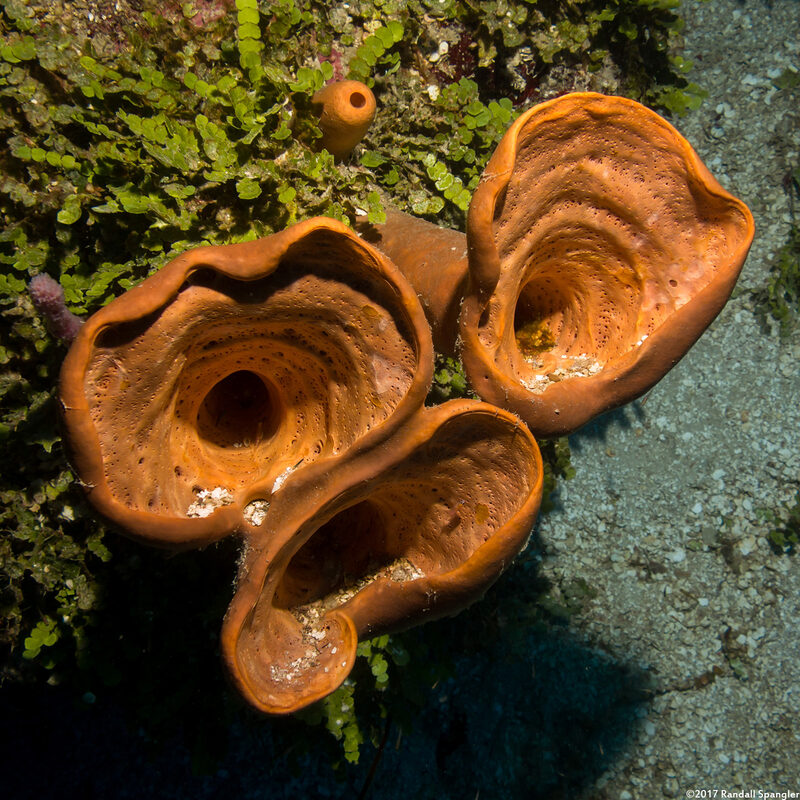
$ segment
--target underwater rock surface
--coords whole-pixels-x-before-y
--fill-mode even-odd
[[[687,56],[696,62],[692,78],[710,93],[701,109],[675,121],[722,184],[749,204],[756,218],[757,235],[734,298],[689,354],[651,393],[628,407],[605,416],[571,438],[576,477],[562,486],[558,509],[548,514],[528,555],[542,576],[563,587],[580,578],[597,593],[583,613],[572,618],[561,637],[531,632],[514,653],[500,651],[491,666],[465,655],[456,660],[457,676],[436,687],[413,736],[390,738],[371,783],[370,798],[545,798],[577,800],[681,797],[696,789],[787,791],[798,789],[800,726],[800,568],[797,556],[777,556],[769,547],[759,510],[785,507],[793,499],[800,473],[800,340],[784,342],[760,329],[748,291],[764,285],[774,252],[786,241],[790,216],[781,178],[800,153],[796,92],[775,89],[773,79],[789,65],[800,66],[798,0],[774,0],[771,4],[692,0],[683,5]],[[10,796],[185,797],[357,797],[371,766],[367,748],[358,767],[338,782],[324,755],[302,757],[300,771],[292,772],[266,729],[234,724],[227,754],[211,775],[195,775],[185,743],[152,760],[144,736],[128,729],[115,708],[78,709],[56,690],[31,697],[22,689],[5,705],[15,741],[3,749],[4,774]]]

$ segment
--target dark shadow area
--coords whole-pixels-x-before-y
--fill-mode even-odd
[[[563,511],[565,507],[564,506],[560,482],[553,491],[546,498],[548,512],[551,511]]]
[[[378,702],[389,708],[390,722],[378,760],[366,726],[359,765],[344,763],[341,746],[322,725],[312,726],[293,718],[266,718],[254,712],[228,687],[217,650],[219,626],[230,595],[237,552],[235,542],[171,558],[123,542],[116,549],[115,583],[107,585],[106,614],[87,648],[84,670],[69,675],[62,686],[5,685],[0,692],[3,728],[7,733],[0,757],[5,796],[16,798],[139,798],[296,797],[397,799],[494,797],[531,800],[566,800],[593,783],[619,756],[631,732],[638,705],[647,700],[645,678],[574,638],[567,617],[558,617],[543,600],[550,588],[538,575],[537,539],[480,602],[455,618],[420,627],[398,637],[411,656],[406,667],[394,667],[388,691],[376,693],[363,660],[358,661],[356,707],[359,718]]]
[[[512,649],[496,652],[491,660],[480,652],[456,659],[457,675],[433,690],[413,732],[400,736],[397,726],[390,727],[389,737],[367,796],[371,798],[448,798],[497,797],[533,800],[570,800],[599,777],[622,751],[644,694],[642,678],[564,635],[540,631],[526,633]],[[227,724],[228,749],[207,775],[192,753],[189,730],[169,741],[154,743],[143,728],[133,729],[128,715],[114,702],[85,703],[66,690],[53,687],[30,689],[6,687],[0,694],[7,738],[0,760],[6,797],[22,798],[210,798],[236,796],[281,798],[302,797],[357,797],[375,750],[364,746],[360,764],[336,775],[331,767],[333,753],[327,732],[288,720],[253,718],[242,708]],[[218,717],[196,722],[195,737],[219,725],[227,713],[217,710]],[[203,688],[197,685],[194,698],[202,703]]]
[[[579,641],[570,630],[568,617],[555,617],[547,601],[549,585],[537,575],[537,539],[536,534],[526,552],[489,592],[483,601],[452,620],[432,624],[406,634],[406,638],[423,638],[453,655],[453,675],[431,691],[413,735],[400,738],[400,748],[387,747],[373,782],[372,798],[475,798],[518,798],[522,800],[570,800],[595,782],[621,754],[631,734],[640,705],[648,700],[648,675],[616,661],[598,648]],[[398,740],[396,730],[388,738],[394,744]]]
[[[496,652],[494,658],[466,657],[456,660],[457,677],[436,688],[416,734],[401,740],[399,749],[388,747],[374,782],[373,798],[451,798],[496,797],[532,800],[571,800],[596,780],[621,754],[635,720],[637,708],[646,696],[644,678],[566,636],[543,630],[528,632],[514,649]],[[402,784],[408,795],[396,789]]]
[[[645,419],[645,411],[643,405],[647,394],[625,405],[607,412],[597,417],[574,433],[569,436],[570,448],[576,453],[582,453],[584,442],[592,440],[606,442],[610,433],[613,428],[628,430],[636,423],[643,424]]]

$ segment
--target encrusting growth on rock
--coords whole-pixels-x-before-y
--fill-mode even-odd
[[[316,92],[312,98],[312,104],[317,107],[320,115],[319,124],[323,135],[320,144],[338,159],[342,159],[349,155],[366,133],[373,121],[376,111],[376,102],[372,91],[363,83],[353,80],[345,80],[331,83]]]

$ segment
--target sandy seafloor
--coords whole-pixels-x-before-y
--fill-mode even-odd
[[[800,335],[785,343],[758,324],[750,291],[763,286],[775,252],[787,238],[790,211],[781,181],[789,165],[800,161],[800,111],[797,91],[777,91],[772,82],[786,67],[800,68],[800,1],[715,1],[685,3],[687,56],[697,63],[692,77],[710,93],[702,108],[675,122],[722,184],[746,201],[756,217],[757,235],[734,297],[690,353],[642,400],[598,420],[570,439],[577,476],[561,488],[558,508],[543,519],[527,558],[540,559],[539,573],[559,585],[582,578],[598,594],[557,636],[531,633],[526,658],[459,664],[459,676],[431,696],[436,720],[449,719],[451,745],[442,749],[442,730],[422,720],[417,733],[386,749],[371,784],[371,798],[588,798],[757,797],[800,790],[800,556],[777,556],[767,545],[761,509],[786,507],[800,482]],[[10,732],[18,744],[4,751],[20,760],[6,765],[0,783],[10,787],[10,797],[357,797],[369,764],[370,751],[352,781],[337,782],[326,765],[310,756],[299,773],[291,775],[275,762],[267,730],[259,737],[233,730],[231,751],[215,776],[195,777],[181,744],[154,759],[113,710],[75,711],[69,702],[56,698],[37,704],[36,717]]]

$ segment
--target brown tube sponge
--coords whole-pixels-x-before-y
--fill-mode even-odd
[[[655,384],[686,352],[722,308],[732,289],[753,239],[753,218],[745,205],[720,187],[685,139],[659,115],[628,99],[578,92],[536,106],[517,119],[498,146],[473,197],[468,216],[470,287],[460,316],[461,354],[470,381],[481,397],[518,413],[537,436],[557,436],[573,431],[597,414],[634,399]]]
[[[332,83],[317,91],[312,98],[312,102],[317,108],[320,115],[319,123],[323,136],[320,144],[338,159],[345,158],[363,138],[373,121],[376,111],[376,102],[372,91],[363,83],[351,79]]]
[[[361,235],[385,254],[398,266],[418,294],[431,327],[436,353],[455,356],[460,306],[467,287],[468,268],[466,236],[461,232],[442,227],[393,209],[387,209],[385,223],[373,225],[365,224],[360,229]]]
[[[414,291],[391,263],[339,222],[319,217],[258,241],[189,251],[91,317],[76,338],[62,367],[61,393],[67,437],[77,472],[94,506],[136,538],[170,547],[197,546],[238,530],[257,529],[271,498],[293,472],[299,474],[315,461],[331,462],[353,447],[372,448],[421,406],[432,376],[432,347],[427,323]],[[259,484],[258,503],[250,502],[252,485]]]
[[[273,714],[293,712],[335,690],[352,670],[358,639],[404,628],[459,611],[480,597],[526,543],[541,502],[543,470],[539,448],[525,427],[513,415],[477,401],[456,401],[421,411],[395,435],[370,451],[344,455],[335,473],[316,463],[271,503],[262,531],[250,534],[238,586],[223,628],[222,651],[233,678],[244,697],[258,709]],[[250,497],[260,496],[255,486]]]

